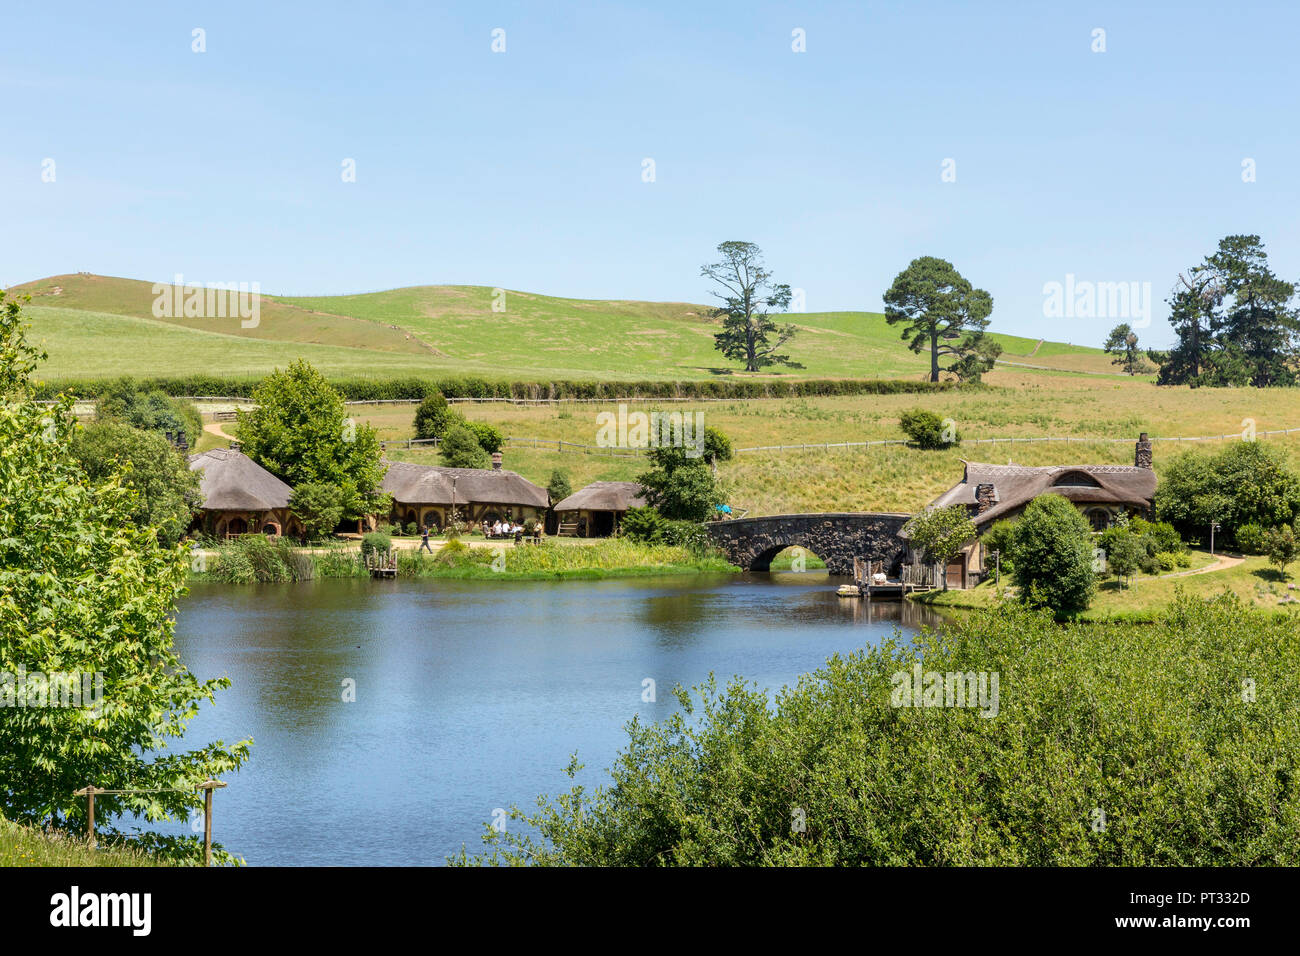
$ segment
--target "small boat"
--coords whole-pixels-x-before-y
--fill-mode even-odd
[[[860,597],[860,590],[858,586],[849,584],[845,584],[840,586],[837,590],[838,597]]]

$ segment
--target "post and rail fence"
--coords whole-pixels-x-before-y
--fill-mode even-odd
[[[87,842],[90,849],[94,850],[97,846],[97,839],[95,829],[95,799],[97,795],[119,795],[170,792],[189,792],[190,788],[153,788],[149,789],[135,788],[119,789],[101,788],[91,784],[74,792],[73,796],[85,796],[87,800]],[[213,790],[228,786],[223,781],[209,779],[193,788],[204,792],[204,867],[211,866],[213,805]]]

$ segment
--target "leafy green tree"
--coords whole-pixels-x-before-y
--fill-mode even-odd
[[[666,522],[654,507],[637,507],[628,509],[620,523],[621,534],[631,540],[647,543],[663,543]]]
[[[939,418],[938,414],[919,408],[904,411],[900,416],[900,427],[909,438],[921,449],[942,449],[961,442],[960,435],[953,424]]]
[[[337,485],[321,482],[306,482],[294,488],[290,501],[291,511],[303,525],[304,537],[308,539],[320,538],[332,533],[342,520],[344,513],[344,494]]]
[[[1300,864],[1294,821],[1300,817],[1300,791],[1290,773],[1259,770],[1287,766],[1300,747],[1294,712],[1300,633],[1293,622],[1250,610],[1230,595],[1208,602],[1185,596],[1137,635],[1129,624],[1056,624],[1049,615],[1012,604],[947,621],[922,641],[882,640],[852,654],[838,656],[776,695],[738,678],[723,688],[711,679],[691,693],[677,687],[678,708],[657,724],[632,719],[604,786],[571,786],[529,808],[510,807],[508,827],[485,825],[483,853],[452,859],[455,864],[573,866],[1175,866]],[[1259,686],[1280,688],[1243,707],[1239,690],[1244,660]],[[957,702],[947,674],[975,680],[975,706],[933,706]],[[911,695],[917,673],[939,675],[938,695]],[[1088,823],[1092,807],[1105,807],[1109,826],[1099,834]],[[985,677],[985,706],[979,706],[978,682]],[[573,778],[582,768],[575,757],[567,770]],[[992,689],[1000,677],[995,719]]]
[[[567,474],[561,470],[555,469],[551,474],[547,487],[547,492],[550,504],[553,505],[572,494],[572,488]]]
[[[1026,603],[1051,609],[1058,618],[1072,617],[1087,609],[1095,593],[1096,579],[1093,568],[1094,556],[1090,525],[1070,501],[1057,494],[1046,494],[1032,500],[1016,523],[1013,541],[1016,559],[1013,577]]]
[[[120,817],[151,821],[184,819],[203,804],[196,784],[238,769],[247,758],[251,740],[229,745],[219,741],[188,751],[174,748],[201,702],[211,702],[229,680],[199,681],[183,664],[172,645],[176,600],[184,590],[189,558],[185,548],[161,545],[154,528],[136,524],[137,496],[118,473],[98,482],[89,478],[70,452],[76,424],[69,396],[49,408],[31,401],[30,374],[43,355],[25,343],[19,304],[0,295],[0,383],[6,398],[0,409],[0,651],[0,673],[100,675],[103,692],[95,690],[94,675],[79,684],[92,706],[39,706],[42,692],[19,707],[14,684],[0,680],[0,782],[0,814],[19,823],[84,830],[86,800],[72,793],[90,784],[110,789],[139,789],[153,792],[101,795],[96,802],[98,826],[110,837],[121,836],[114,821]],[[158,841],[177,853],[197,853],[195,840]],[[65,702],[71,699],[71,683],[55,681]]]
[[[183,438],[186,447],[191,448],[195,446],[203,429],[201,416],[193,403],[169,396],[160,390],[142,391],[131,378],[125,377],[106,384],[96,396],[96,418],[100,421],[119,421],[145,431],[155,432],[161,436],[171,435],[176,439]]]
[[[704,432],[703,460],[711,465],[732,460],[734,456],[734,451],[732,443],[727,435],[718,429],[706,425]]]
[[[1149,369],[1138,343],[1138,337],[1128,323],[1121,323],[1113,328],[1103,346],[1105,352],[1113,356],[1112,364],[1120,366],[1131,376]]]
[[[501,431],[489,424],[481,422],[466,422],[465,427],[467,427],[475,437],[482,449],[490,454],[501,451],[505,438]]]
[[[306,360],[296,360],[284,371],[277,370],[261,382],[252,395],[258,407],[238,413],[238,427],[244,453],[295,488],[307,484],[333,484],[343,492],[345,518],[356,518],[379,511],[383,498],[379,488],[385,468],[380,459],[380,448],[374,428],[347,418],[343,399]]]
[[[453,426],[448,430],[439,447],[441,461],[446,467],[469,468],[487,468],[490,462],[488,454],[480,444],[475,434],[469,428],[462,426]]]
[[[1276,567],[1283,578],[1287,576],[1286,568],[1300,556],[1300,541],[1297,537],[1294,527],[1288,525],[1270,529],[1265,534],[1265,545],[1269,562]]]
[[[779,325],[770,317],[773,310],[780,312],[789,307],[792,296],[789,285],[772,283],[772,275],[763,264],[761,249],[753,243],[740,241],[725,241],[717,247],[721,260],[702,266],[701,275],[723,286],[724,292],[712,292],[723,304],[710,312],[714,318],[723,318],[722,331],[715,334],[715,347],[728,359],[744,362],[746,371],[754,372],[776,364],[800,369],[804,366],[777,351],[795,336],[798,330],[794,324]]]
[[[986,556],[990,556],[987,560],[991,563],[991,556],[996,552],[999,556],[996,564],[1002,573],[1010,574],[1014,567],[1015,561],[1013,547],[1015,521],[1007,518],[995,522],[981,537]]]
[[[123,485],[136,493],[136,501],[132,511],[133,520],[141,528],[153,527],[161,544],[174,545],[181,538],[202,501],[198,474],[190,469],[186,460],[168,441],[156,432],[144,431],[116,420],[92,422],[74,431],[69,441],[69,451],[92,483],[101,483],[119,476]]]
[[[441,437],[449,426],[450,422],[460,418],[450,408],[443,394],[435,391],[424,398],[418,406],[414,418],[415,436],[420,439],[431,439]]]
[[[1113,526],[1101,534],[1098,540],[1099,545],[1104,554],[1107,569],[1122,583],[1140,570],[1148,551],[1139,535],[1126,526]]]
[[[1171,523],[1183,538],[1201,540],[1208,536],[1208,525],[1217,520],[1228,533],[1249,524],[1270,527],[1293,524],[1300,515],[1300,478],[1288,469],[1283,454],[1261,441],[1233,442],[1214,454],[1187,453],[1176,458],[1163,468],[1155,497],[1156,511],[1162,520]]]
[[[652,469],[635,479],[642,485],[647,502],[664,517],[671,520],[705,521],[715,517],[715,508],[726,499],[714,474],[707,456],[691,457],[687,449],[673,446],[658,446],[649,448],[648,455]]]
[[[965,381],[978,381],[982,373],[991,369],[1002,348],[985,335],[993,305],[992,296],[984,290],[974,288],[949,262],[935,257],[921,257],[913,260],[896,278],[884,297],[886,321],[891,325],[903,324],[902,337],[914,353],[929,352],[931,364],[930,381],[938,382],[942,371],[952,372]],[[953,361],[946,366],[940,364],[946,356]]]
[[[912,517],[904,527],[903,532],[913,545],[923,550],[928,561],[945,566],[962,552],[964,546],[976,537],[976,529],[963,505],[954,505],[944,508],[934,508],[923,511]],[[947,591],[947,575],[943,573],[943,588]]]

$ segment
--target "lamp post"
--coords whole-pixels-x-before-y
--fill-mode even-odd
[[[1213,520],[1210,524],[1210,554],[1213,558],[1215,551],[1215,532],[1220,530],[1220,524]]]

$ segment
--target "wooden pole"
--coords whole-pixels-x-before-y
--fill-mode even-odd
[[[93,850],[97,845],[95,829],[95,793],[107,792],[91,784],[81,790],[75,791],[73,795],[85,795],[88,801],[87,836],[88,845]]]
[[[212,812],[213,790],[227,786],[224,782],[209,779],[197,787],[205,792],[204,827],[204,866],[209,867],[211,863],[212,829]]]

